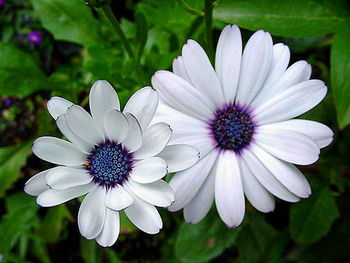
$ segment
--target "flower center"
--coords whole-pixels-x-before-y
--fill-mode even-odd
[[[233,104],[229,104],[222,109],[216,111],[214,119],[210,123],[211,130],[214,137],[217,143],[217,147],[227,150],[232,150],[236,152],[240,152],[245,146],[249,145],[253,135],[254,131],[254,125],[252,121],[248,112],[240,107]]]
[[[116,186],[117,184],[122,185],[126,181],[133,166],[133,159],[132,154],[128,152],[125,148],[122,148],[122,145],[115,142],[108,141],[95,146],[89,155],[85,167],[93,178],[93,181],[101,186],[112,187]]]

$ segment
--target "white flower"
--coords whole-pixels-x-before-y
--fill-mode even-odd
[[[81,234],[88,239],[95,239],[101,246],[112,246],[116,241],[119,234],[119,211],[124,210],[127,216],[138,228],[147,233],[152,234],[158,233],[162,226],[162,221],[157,209],[153,206],[168,207],[174,200],[174,193],[166,182],[160,179],[169,171],[177,171],[185,169],[194,164],[198,158],[198,152],[194,147],[181,144],[173,146],[167,146],[172,133],[170,127],[165,123],[161,122],[148,127],[153,117],[158,104],[159,97],[157,92],[150,87],[145,87],[133,95],[125,107],[124,114],[120,112],[119,100],[115,91],[107,81],[97,81],[91,89],[89,98],[91,115],[81,107],[59,97],[53,97],[48,103],[48,110],[55,119],[58,127],[62,133],[70,142],[55,137],[41,137],[35,141],[32,149],[35,155],[44,160],[60,166],[41,172],[30,179],[25,186],[25,191],[29,194],[37,196],[37,203],[42,206],[47,207],[58,205],[77,197],[87,194],[80,207],[78,215],[78,223]],[[182,156],[180,152],[185,152],[188,156]]]
[[[281,43],[273,45],[272,39],[269,33],[259,30],[248,40],[242,55],[242,42],[239,27],[228,25],[222,32],[217,46],[214,71],[205,52],[197,42],[189,40],[182,50],[182,55],[173,61],[173,72],[157,71],[152,79],[152,85],[160,93],[160,103],[155,120],[168,122],[174,131],[170,143],[186,143],[197,147],[201,154],[201,160],[191,168],[177,173],[169,183],[175,193],[175,201],[169,208],[170,212],[184,208],[184,219],[190,223],[196,223],[206,216],[215,198],[216,207],[221,218],[229,227],[236,227],[242,222],[245,211],[245,196],[256,209],[263,212],[271,212],[275,205],[274,196],[289,202],[297,202],[301,198],[307,198],[312,192],[306,179],[298,169],[292,164],[307,165],[315,162],[319,158],[320,149],[330,144],[333,133],[327,126],[313,121],[292,119],[306,112],[318,104],[326,96],[327,88],[321,80],[310,80],[311,68],[307,62],[299,61],[288,67],[290,55],[288,47]]]

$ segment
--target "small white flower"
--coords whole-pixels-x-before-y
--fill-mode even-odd
[[[214,71],[205,52],[197,42],[189,40],[182,50],[182,55],[173,61],[173,72],[159,71],[152,77],[152,85],[159,91],[161,100],[155,120],[168,122],[174,131],[171,143],[185,143],[193,145],[200,150],[201,159],[196,165],[175,175],[169,184],[175,192],[175,201],[169,208],[170,212],[184,208],[184,219],[190,223],[196,223],[206,216],[215,198],[216,207],[221,218],[229,227],[236,227],[242,222],[245,212],[245,196],[256,209],[263,212],[271,212],[276,204],[272,195],[286,201],[297,202],[301,198],[306,198],[312,193],[305,176],[292,164],[305,165],[313,163],[319,158],[320,149],[330,144],[333,133],[327,126],[313,121],[292,119],[306,112],[318,104],[326,96],[327,88],[321,80],[310,80],[311,68],[307,62],[299,61],[288,67],[290,55],[288,47],[281,43],[273,45],[272,39],[269,33],[259,30],[249,39],[242,55],[242,42],[239,27],[228,25],[222,32],[217,46]]]
[[[91,115],[81,107],[59,97],[53,97],[48,103],[48,110],[56,121],[58,127],[62,133],[70,142],[55,137],[41,137],[35,141],[32,149],[35,155],[44,160],[60,166],[42,172],[29,179],[25,186],[25,191],[29,194],[37,196],[37,203],[42,206],[47,207],[58,205],[77,197],[87,194],[80,207],[78,215],[78,223],[81,234],[88,239],[95,239],[101,246],[112,246],[116,241],[119,234],[119,211],[124,210],[127,216],[138,228],[147,233],[152,234],[158,233],[162,226],[162,221],[157,209],[153,206],[168,207],[174,200],[174,193],[166,182],[160,179],[169,171],[178,171],[188,168],[198,160],[198,152],[194,147],[181,144],[173,146],[167,146],[172,133],[168,124],[162,122],[149,126],[158,104],[159,98],[158,93],[150,87],[145,87],[133,95],[125,107],[124,113],[120,112],[119,100],[115,91],[107,81],[97,81],[91,89],[89,99]],[[187,153],[185,157],[179,154],[183,151]]]

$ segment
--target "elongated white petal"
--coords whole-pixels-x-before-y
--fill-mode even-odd
[[[130,178],[127,184],[131,191],[141,199],[153,205],[161,207],[166,207],[170,205],[174,202],[175,196],[172,190],[168,184],[164,181],[163,180],[159,180],[155,182],[147,184],[140,184],[136,182],[131,179]]]
[[[116,186],[116,187],[109,189],[106,196],[105,205],[110,209],[118,211],[125,209],[133,203],[133,199],[131,195],[121,186]]]
[[[40,158],[46,161],[57,164],[62,165],[75,166],[80,165],[84,163],[86,159],[86,155],[80,151],[71,143],[58,138],[45,136],[39,138],[35,140],[32,149],[33,153]]]
[[[72,199],[76,198],[85,194],[92,190],[96,185],[94,183],[90,183],[90,184],[83,185],[61,190],[50,189],[40,194],[37,199],[37,202],[40,206],[47,207],[55,206],[66,202]]]
[[[135,165],[132,169],[130,175],[132,179],[139,183],[149,183],[154,182],[162,178],[166,175],[167,171],[167,165],[165,161],[161,158],[159,157],[153,157],[145,159],[137,161],[136,161]]]
[[[257,180],[271,193],[277,197],[285,201],[292,202],[296,202],[301,199],[293,194],[279,181],[275,178],[267,168],[251,151],[248,150],[243,152],[242,158],[247,165],[250,170]],[[256,147],[253,143],[252,148],[254,149]]]
[[[141,127],[136,118],[136,117],[129,113],[126,113],[125,116],[129,124],[129,129],[128,133],[126,137],[123,141],[123,146],[127,148],[129,152],[134,152],[138,150],[141,146],[142,144],[143,136]]]
[[[60,166],[54,168],[47,174],[46,179],[46,183],[53,189],[59,190],[63,190],[69,188],[90,183],[92,181],[92,177],[88,174],[86,170],[77,168],[65,167]]]
[[[315,141],[308,136],[301,133],[289,130],[281,129],[276,129],[268,127],[262,126],[258,128],[258,132],[254,135],[254,139],[256,143],[267,151],[280,159],[288,162],[297,164],[301,165],[305,165],[313,163],[318,160],[319,156],[320,150],[318,146]]]
[[[257,146],[252,148],[253,152],[259,159],[269,170],[276,178],[278,180],[291,192],[296,195],[302,198],[307,198],[311,193],[311,189],[309,184],[306,179],[303,175],[295,166],[288,163],[282,161],[274,157],[259,147]]]
[[[108,112],[107,112],[105,116],[104,123],[104,127],[107,135],[110,140],[116,142],[120,143],[124,141],[124,140],[128,134],[129,130],[129,123],[124,114],[117,110],[112,110]]]
[[[171,130],[169,125],[163,122],[152,125],[153,126],[148,127],[144,134],[142,145],[134,154],[135,159],[142,159],[151,157],[156,155],[164,149],[164,148],[168,143],[170,139],[172,134],[172,130]]]
[[[173,60],[172,68],[174,73],[182,78],[188,82],[192,84],[191,81],[191,80],[185,67],[183,58],[184,57],[180,56]]]
[[[327,88],[322,81],[318,80],[309,80],[300,83],[293,86],[273,97],[264,103],[258,106],[254,111],[254,120],[260,124],[264,124],[287,120],[298,116],[304,113],[312,108],[318,104],[325,96],[327,92]]]
[[[157,108],[159,100],[159,96],[157,91],[151,87],[147,86],[134,93],[130,99],[129,99],[124,108],[124,113],[128,112],[134,115],[138,121],[143,131],[147,128],[153,117]]]
[[[262,87],[268,75],[272,61],[272,54],[273,46],[272,39],[269,33],[260,30],[253,34],[247,43],[243,52],[239,83],[236,98],[236,103],[246,105],[251,102]]]
[[[96,145],[104,141],[104,136],[103,132],[98,125],[96,121],[92,118],[88,112],[86,112],[81,106],[75,105],[70,107],[67,111],[66,119],[69,127],[76,135],[93,145]]]
[[[196,164],[189,168],[183,171],[176,173],[169,183],[175,194],[175,202],[167,209],[170,211],[177,211],[181,209],[187,205],[194,197],[201,187],[206,178],[213,167],[218,154],[216,151],[211,151],[207,156],[202,159]]]
[[[238,161],[236,155],[233,151],[227,151],[220,153],[215,169],[216,169],[215,184],[215,201],[218,212],[221,218],[227,226],[232,227],[237,227],[242,221],[244,216],[245,210],[245,202],[242,181],[241,176],[241,172]]]
[[[214,195],[215,175],[213,169],[212,170],[199,190],[192,200],[185,206],[183,211],[184,215],[185,221],[192,224],[195,224],[202,220],[208,213],[212,205],[214,199]]]
[[[67,109],[71,106],[74,105],[73,103],[63,98],[59,97],[52,97],[47,103],[47,108],[51,116],[55,119],[56,119],[62,114],[66,113]]]
[[[176,144],[172,145],[169,145],[164,148],[164,150],[159,153],[158,156],[165,160],[168,166],[168,173],[170,173],[184,170],[192,166],[198,161],[200,157],[200,153],[199,152],[195,147],[185,144]]]
[[[64,136],[71,142],[81,151],[84,153],[88,154],[93,147],[93,144],[90,143],[84,140],[72,131],[72,129],[68,126],[66,114],[61,114],[58,118],[57,116],[56,124],[59,129]]]
[[[259,94],[255,100],[255,104],[260,104],[267,100],[273,96],[275,96],[280,93],[292,86],[304,81],[309,80],[311,73],[311,66],[305,61],[298,61],[289,67],[280,77],[280,78]]]
[[[33,196],[37,196],[49,189],[49,187],[46,183],[46,175],[53,169],[49,169],[38,173],[29,179],[25,184],[24,191],[28,194]]]
[[[95,82],[90,91],[89,98],[89,103],[91,114],[96,121],[103,123],[104,118],[106,113],[113,109],[120,110],[120,106],[118,97],[116,92],[112,86],[108,82],[104,80],[99,80]]]
[[[96,238],[96,242],[97,240],[98,244],[104,247],[109,247],[113,245],[117,240],[119,235],[120,228],[120,224],[119,213],[110,209],[106,208],[106,212],[105,221],[101,232]]]
[[[226,102],[233,102],[235,97],[236,92],[239,79],[240,70],[241,66],[242,48],[242,43],[241,34],[239,28],[235,25],[227,25],[223,30],[220,36],[217,47],[216,51],[215,64],[215,68],[222,87]]]
[[[104,203],[106,195],[106,189],[103,187],[96,187],[93,191],[89,192],[83,201],[80,207],[78,214],[78,224],[81,235],[88,239],[93,239],[97,237],[101,233],[103,226],[105,222],[106,211],[106,207]]]
[[[148,203],[133,195],[134,203],[125,210],[126,215],[134,225],[144,232],[151,234],[157,234],[162,227],[162,221],[158,211],[154,206]]]
[[[288,120],[283,122],[279,122],[265,125],[263,127],[266,129],[279,129],[295,131],[306,135],[312,138],[318,145],[321,148],[328,146],[332,142],[334,133],[330,128],[323,124],[318,122],[308,120],[296,119]]]
[[[198,90],[199,90],[201,95],[211,99],[216,107],[220,107],[225,101],[223,92],[218,78],[210,62],[208,57],[203,49],[196,41],[192,40],[188,40],[187,44],[184,45],[182,51],[182,55],[185,67],[192,84]]]
[[[244,193],[251,204],[258,210],[265,213],[273,211],[275,207],[275,203],[274,199],[268,191],[261,185],[247,165],[244,160],[239,161],[241,164],[242,176]]]
[[[201,120],[207,121],[208,115],[209,117],[214,110],[215,112],[215,107],[212,102],[208,98],[204,96],[196,89],[190,84],[186,81],[173,73],[166,71],[157,71],[152,78],[152,83],[153,87],[157,89],[163,101],[172,107],[179,111]],[[184,98],[184,94],[187,94],[185,100]]]

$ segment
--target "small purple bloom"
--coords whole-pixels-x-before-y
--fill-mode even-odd
[[[6,0],[0,0],[0,7],[4,6],[6,4]]]
[[[27,35],[28,42],[35,45],[40,45],[42,41],[42,36],[39,32],[35,31],[33,31]]]
[[[10,107],[13,103],[13,100],[10,98],[5,98],[3,102],[4,107],[5,109]]]

